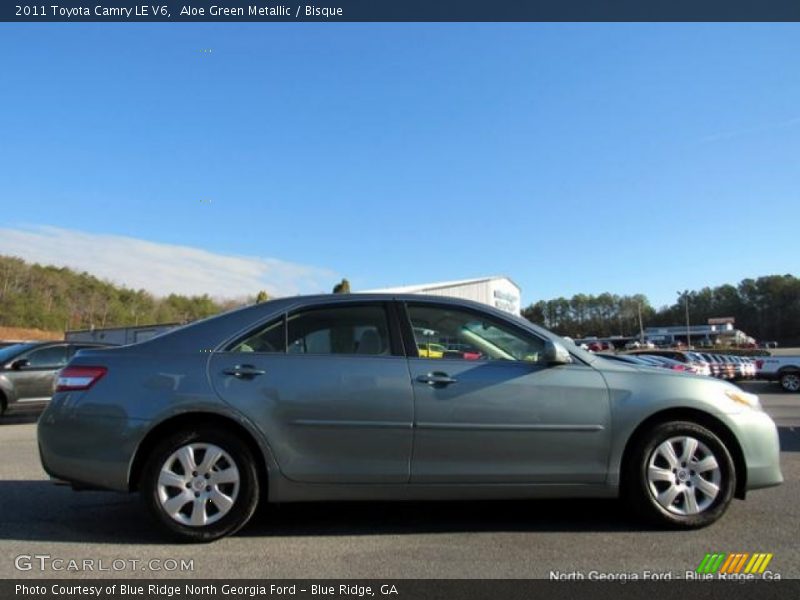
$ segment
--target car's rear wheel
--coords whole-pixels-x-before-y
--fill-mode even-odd
[[[789,392],[796,392],[800,391],[800,372],[796,371],[790,371],[782,374],[780,378],[780,384],[784,391]]]
[[[248,447],[231,433],[204,428],[197,428],[176,433],[157,445],[150,455],[144,468],[140,489],[143,498],[151,514],[174,536],[186,541],[208,542],[233,533],[243,527],[255,512],[259,497],[259,479],[255,461]]]
[[[711,524],[722,516],[730,503],[736,487],[736,474],[731,454],[720,439],[710,430],[696,423],[680,421],[663,423],[652,428],[637,440],[626,469],[624,492],[633,509],[649,521],[665,526],[677,528],[700,528]]]

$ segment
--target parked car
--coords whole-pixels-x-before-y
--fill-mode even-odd
[[[685,364],[687,369],[694,373],[702,375],[711,375],[711,369],[708,362],[703,360],[702,356],[695,352],[669,349],[654,349],[652,350],[639,350],[631,353],[638,356],[647,355],[667,358]]]
[[[656,368],[668,369],[680,372],[691,373],[686,364],[663,357],[659,356],[641,355],[612,355],[602,354],[603,357],[622,362]]]
[[[688,364],[662,356],[652,355],[640,355],[639,358],[651,360],[663,367],[674,371],[690,373],[692,372],[690,369]]]
[[[103,345],[85,343],[75,344],[63,342],[27,342],[13,344],[0,348],[0,416],[12,405],[21,401],[49,399],[54,390],[56,374],[78,350],[99,347]]]
[[[731,368],[730,365],[723,360],[721,355],[710,353],[701,353],[701,355],[708,360],[714,377],[722,379],[734,379],[734,372]]]
[[[600,352],[609,350],[613,352],[615,350],[615,346],[612,342],[606,341],[601,341],[592,341],[588,342],[588,347],[590,351],[595,352]]]
[[[726,373],[726,378],[732,380],[736,380],[738,377],[738,371],[737,367],[735,363],[729,355],[717,355],[722,362]]]
[[[209,541],[237,531],[249,521],[261,499],[271,502],[342,500],[447,499],[622,496],[635,512],[662,526],[695,529],[721,518],[733,497],[744,498],[748,490],[781,484],[777,428],[754,395],[714,379],[624,364],[585,352],[526,320],[488,306],[454,298],[384,293],[280,298],[202,320],[138,344],[79,352],[60,373],[56,394],[38,421],[38,444],[46,473],[77,486],[140,493],[156,521],[175,536],[188,541]],[[420,356],[413,328],[437,331],[442,338],[480,350],[480,361]]]
[[[744,357],[733,355],[728,355],[727,358],[732,361],[736,369],[736,380],[748,380],[754,378],[755,370],[752,361]]]
[[[706,376],[713,376],[711,365],[700,353],[692,351],[688,351],[684,353],[691,370],[695,373]]]
[[[445,358],[463,359],[470,360],[480,360],[482,357],[482,353],[478,350],[466,344],[452,343],[447,345],[442,357]],[[418,342],[418,350],[420,346]]]
[[[708,356],[710,360],[714,361],[716,363],[717,375],[720,379],[727,379],[732,381],[737,378],[737,371],[735,363],[729,359],[725,354],[704,354],[704,356]]]
[[[446,346],[436,343],[418,343],[418,349],[419,355],[428,358],[443,358],[447,350]]]
[[[755,361],[759,379],[778,381],[785,392],[800,392],[800,356],[768,356],[764,357],[760,357]]]

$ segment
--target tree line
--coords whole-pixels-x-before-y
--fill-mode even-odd
[[[78,272],[68,268],[30,264],[17,257],[0,256],[0,326],[37,328],[54,331],[192,321],[240,306],[268,300],[270,296],[263,290],[254,295],[228,300],[216,300],[206,294],[191,296],[173,294],[160,298],[142,289],[136,290],[110,283],[84,272]],[[736,285],[726,285],[687,292],[691,324],[705,324],[710,317],[735,317],[735,327],[760,340],[775,340],[784,345],[800,345],[800,279],[790,275],[772,275],[753,279],[744,279]],[[635,336],[639,334],[639,316],[643,327],[685,324],[685,307],[682,295],[670,306],[655,309],[644,294],[622,296],[604,292],[598,295],[584,294],[539,301],[522,310],[522,316],[559,334],[578,338],[589,336],[607,337],[612,335]],[[333,289],[333,293],[350,293],[350,283],[343,278]]]
[[[707,324],[709,318],[734,317],[736,328],[761,341],[774,340],[784,345],[800,345],[800,279],[788,274],[744,279],[736,285],[727,284],[716,287],[705,287],[699,290],[688,290],[678,296],[673,304],[655,309],[644,294],[624,296],[607,293],[597,295],[577,294],[570,299],[562,297],[533,303],[521,311],[524,317],[559,334],[578,338],[590,336],[607,337],[614,335],[639,336],[639,314],[644,328],[686,324],[686,303],[688,299],[690,323],[694,325]]]

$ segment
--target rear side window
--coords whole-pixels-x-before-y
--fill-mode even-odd
[[[296,354],[391,355],[388,320],[385,308],[381,305],[351,305],[320,308],[303,311],[290,316],[288,320],[288,352]]]
[[[271,322],[265,326],[247,335],[247,337],[236,342],[227,351],[236,352],[275,353],[281,353],[285,352],[285,322],[282,317],[279,319]]]
[[[40,349],[30,352],[25,358],[29,361],[28,366],[42,368],[51,367],[56,368],[65,365],[67,361],[67,350],[65,345],[59,345]]]

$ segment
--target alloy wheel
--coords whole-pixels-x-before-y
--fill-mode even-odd
[[[787,391],[791,392],[795,392],[800,391],[800,374],[794,373],[784,374],[781,378],[781,384],[783,388]]]
[[[194,527],[202,527],[216,522],[228,514],[234,505],[240,489],[240,474],[235,462],[227,452],[218,446],[207,443],[190,443],[179,448],[165,460],[158,475],[157,484],[157,496],[162,509],[173,520],[183,525]]]
[[[647,462],[647,484],[652,496],[662,508],[673,514],[683,516],[697,515],[708,509],[720,494],[722,482],[722,473],[717,459],[707,445],[692,436],[681,436],[667,439],[653,450]]]

